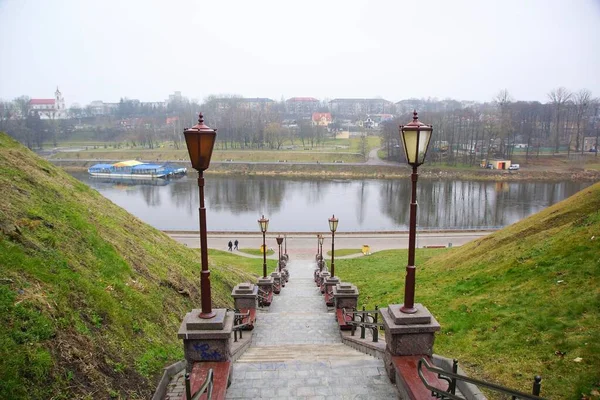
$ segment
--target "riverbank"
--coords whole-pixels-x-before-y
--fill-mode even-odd
[[[205,174],[293,177],[320,177],[348,179],[389,179],[406,178],[410,176],[411,170],[405,165],[382,165],[331,163],[292,163],[288,162],[266,163],[212,162],[210,168]],[[419,179],[454,180],[493,181],[562,181],[593,182],[600,181],[600,171],[568,166],[546,168],[534,167],[530,169],[525,167],[518,171],[504,171],[484,169],[459,168],[424,165],[419,170]],[[50,159],[49,161],[69,171],[86,171],[91,165],[102,162],[113,162],[119,160],[80,160]],[[173,161],[190,169],[191,165],[187,162]]]

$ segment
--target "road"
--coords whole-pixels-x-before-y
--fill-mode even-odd
[[[335,233],[335,248],[340,249],[361,249],[363,245],[369,245],[372,252],[390,249],[406,249],[408,245],[408,233],[404,232],[390,233]],[[456,232],[429,232],[417,233],[417,247],[434,246],[459,246],[489,234],[494,231]],[[240,248],[250,248],[259,249],[262,242],[262,233],[208,233],[208,247],[213,249],[226,250],[228,242],[238,240]],[[287,233],[287,251],[295,259],[311,259],[317,251],[317,233]],[[197,232],[165,232],[175,240],[192,248],[199,248],[199,236]],[[276,250],[277,246],[275,239],[278,233],[267,233],[267,247]],[[331,250],[331,232],[321,232],[325,237],[323,248],[324,252]],[[277,258],[275,254],[269,258]]]

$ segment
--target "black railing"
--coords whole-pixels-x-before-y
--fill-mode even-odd
[[[360,338],[365,340],[366,336],[366,329],[370,330],[372,334],[372,342],[378,342],[379,330],[383,328],[383,324],[378,322],[379,311],[377,305],[374,310],[365,310],[364,305],[362,311],[357,311],[353,309],[349,309],[343,308],[342,310],[346,324],[351,325],[351,335],[354,336],[357,328],[360,328],[361,335]]]
[[[213,386],[214,385],[213,370],[209,369],[207,376],[204,382],[197,392],[192,396],[190,378],[190,374],[188,373],[185,374],[185,380],[186,400],[197,400],[203,393],[207,392],[207,399],[211,400],[212,396]]]
[[[260,307],[262,307],[266,305],[269,300],[269,294],[270,292],[263,288],[259,287],[257,295],[258,299],[258,303]]]
[[[237,309],[228,309],[228,311],[234,311],[234,323],[232,328],[234,335],[234,342],[238,342],[238,332],[239,334],[239,338],[243,340],[243,331],[249,326],[248,322],[244,323],[244,319],[249,319],[250,315],[250,311],[244,312],[246,313],[242,313]]]
[[[425,387],[431,391],[432,396],[444,400],[461,400],[464,398],[456,395],[457,382],[461,381],[475,385],[479,388],[483,387],[502,394],[511,396],[512,400],[522,399],[525,400],[544,400],[539,396],[541,391],[541,377],[535,376],[532,389],[532,394],[527,394],[495,384],[471,378],[457,373],[458,369],[458,362],[454,359],[453,366],[453,371],[449,372],[441,368],[431,366],[426,359],[423,358],[418,361],[418,374]],[[449,385],[447,389],[438,388],[430,384],[424,376],[422,367],[433,373],[438,373],[438,379],[447,381]]]

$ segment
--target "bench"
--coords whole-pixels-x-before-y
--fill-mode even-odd
[[[259,306],[268,306],[271,304],[273,296],[273,291],[268,292],[260,288],[259,287],[258,296],[258,302]]]
[[[229,379],[231,367],[231,361],[223,361],[221,362],[198,362],[194,363],[190,377],[190,382],[192,398],[198,390],[204,383],[211,368],[213,372],[213,378],[212,399],[225,399],[226,390],[229,384]],[[207,399],[207,394],[203,393],[198,399]],[[189,400],[184,392],[181,400]]]
[[[338,324],[340,328],[340,330],[351,330],[353,327],[346,322],[352,321],[352,315],[350,314],[345,314],[342,309],[336,309],[336,315]]]
[[[333,293],[329,291],[326,290],[324,294],[326,306],[333,306],[334,304],[334,300]]]
[[[422,355],[412,355],[410,356],[392,356],[392,363],[396,373],[396,383],[401,394],[405,398],[413,400],[438,399],[425,387],[418,374],[418,363],[421,358],[425,358],[432,364],[430,357]],[[444,389],[448,387],[448,382],[438,378],[436,374],[423,369],[424,376],[431,385]]]
[[[255,307],[250,309],[240,309],[235,315],[234,325],[245,324],[244,330],[253,330],[254,326],[254,323],[256,319],[256,311]]]

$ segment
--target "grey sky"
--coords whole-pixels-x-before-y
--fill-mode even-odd
[[[546,93],[560,85],[572,90],[587,88],[600,97],[600,0],[525,0],[471,1],[449,0],[392,1],[306,0],[299,1],[103,0],[0,0],[0,97],[6,100],[22,95],[40,98],[51,98],[58,84],[68,104],[75,102],[85,105],[93,100],[116,101],[121,97],[137,98],[143,101],[161,101],[176,89],[189,98],[202,99],[210,94],[238,94],[248,97],[268,97],[278,100],[282,97],[311,96],[319,99],[341,97],[381,97],[394,101],[412,97],[432,97],[487,101],[505,87],[516,99],[546,101]]]

